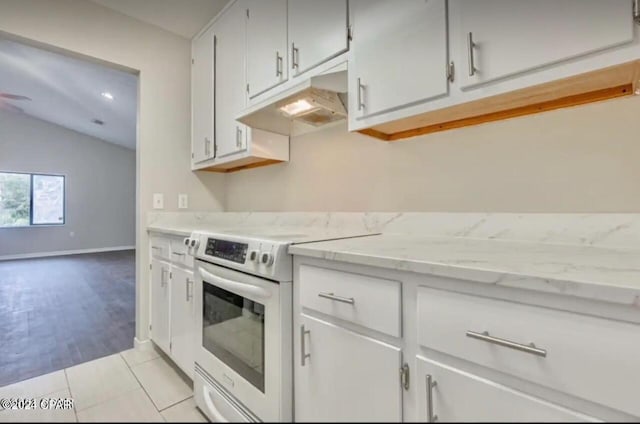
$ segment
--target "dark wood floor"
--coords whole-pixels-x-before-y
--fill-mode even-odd
[[[10,261],[0,261],[0,387],[132,348],[135,329],[135,251],[122,251]]]

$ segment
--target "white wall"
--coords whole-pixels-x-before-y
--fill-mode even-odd
[[[220,210],[224,201],[223,188],[224,176],[216,174],[194,174],[190,170],[190,41],[160,29],[85,0],[0,0],[0,31],[13,35],[139,71],[138,168],[139,190],[138,194],[137,233],[136,337],[145,340],[148,335],[149,300],[148,295],[148,239],[143,219],[151,208],[153,192],[164,192],[166,210],[177,210],[177,193],[189,193],[190,208],[198,210]]]
[[[485,212],[640,212],[640,96],[630,97],[427,135],[389,144],[360,134],[348,134],[345,123],[291,138],[291,162],[229,174],[227,178],[227,211],[408,211]]]
[[[0,111],[0,171],[4,171],[61,174],[65,175],[66,195],[65,225],[53,226],[0,229],[0,257],[49,252],[131,246],[135,246],[135,151],[24,115]]]

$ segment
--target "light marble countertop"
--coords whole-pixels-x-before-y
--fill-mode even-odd
[[[476,239],[459,237],[433,237],[422,235],[398,234],[384,234],[375,236],[295,245],[289,248],[291,254],[324,259],[458,279],[502,286],[541,291],[625,304],[640,308],[640,250],[631,249],[499,240]]]

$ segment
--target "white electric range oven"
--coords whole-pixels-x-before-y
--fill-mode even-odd
[[[272,231],[267,234],[260,234],[244,229],[218,233],[195,232],[185,242],[190,246],[189,250],[195,257],[195,302],[197,321],[196,369],[194,386],[196,405],[213,421],[291,421],[293,417],[292,358],[292,285],[293,268],[292,257],[288,252],[288,246],[294,243],[370,235],[366,233],[351,234],[311,231],[301,234]]]

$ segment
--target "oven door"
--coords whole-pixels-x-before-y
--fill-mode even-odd
[[[282,326],[280,284],[201,261],[196,261],[197,350],[196,362],[241,404],[263,421],[279,420],[281,388]]]

